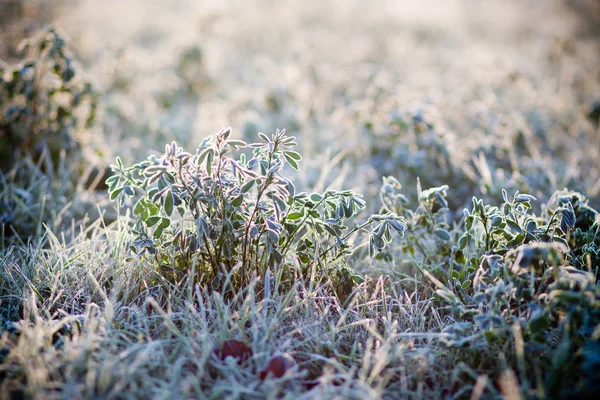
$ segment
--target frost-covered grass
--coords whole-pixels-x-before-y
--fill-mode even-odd
[[[320,398],[437,397],[470,392],[477,377],[464,353],[430,346],[442,337],[440,329],[444,322],[429,299],[423,298],[418,291],[391,290],[382,278],[370,288],[363,286],[358,297],[349,305],[342,305],[326,285],[316,286],[309,280],[297,283],[291,290],[280,292],[276,283],[269,298],[256,301],[255,282],[228,301],[188,280],[177,285],[166,283],[148,286],[155,273],[147,264],[124,261],[123,226],[92,226],[87,236],[67,245],[52,237],[47,248],[16,249],[3,257],[3,293],[12,293],[14,298],[3,298],[4,318],[19,314],[24,318],[10,329],[20,333],[4,332],[1,345],[11,351],[2,365],[4,394],[21,392],[42,398],[196,398],[224,396],[228,398]],[[242,340],[253,349],[253,357],[239,364],[232,358],[221,360],[212,351],[228,339]],[[270,357],[284,353],[291,355],[298,363],[281,378],[260,380],[257,372],[264,369]],[[495,364],[494,354],[483,358],[475,351],[467,352],[473,361]],[[487,384],[492,393],[498,393],[492,384]],[[34,286],[42,298],[30,291]]]
[[[8,64],[16,60],[12,44],[19,31],[51,20],[67,34],[78,72],[93,83],[99,102],[95,126],[77,133],[88,165],[70,167],[63,153],[56,166],[48,156],[25,158],[0,175],[0,398],[501,398],[583,397],[598,391],[600,360],[600,216],[600,97],[600,50],[594,2],[508,2],[428,1],[412,4],[398,2],[326,1],[281,2],[265,0],[231,4],[221,2],[108,0],[71,2],[59,0],[53,9],[39,1],[27,1],[26,19],[2,26],[0,56]],[[296,184],[296,191],[352,190],[363,194],[367,209],[355,221],[362,224],[371,213],[394,212],[406,222],[406,232],[371,259],[365,236],[348,237],[354,254],[331,265],[299,256],[296,247],[279,267],[241,277],[237,266],[216,278],[202,273],[203,253],[175,262],[168,244],[157,240],[158,255],[136,255],[129,246],[146,233],[132,232],[137,215],[109,200],[106,189],[91,183],[118,155],[126,166],[160,153],[173,139],[191,152],[208,136],[231,125],[234,137],[255,143],[257,131],[271,134],[281,128],[296,138],[302,158],[298,171],[287,167],[279,172]],[[281,377],[262,374],[279,355],[288,360]],[[251,349],[223,356],[232,339]],[[8,118],[0,121],[4,139]]]

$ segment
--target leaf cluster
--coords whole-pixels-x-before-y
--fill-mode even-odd
[[[362,196],[350,190],[328,190],[323,193],[297,192],[293,183],[283,175],[285,166],[298,169],[302,156],[292,149],[296,146],[295,138],[286,135],[285,130],[278,130],[272,135],[258,134],[260,141],[250,144],[230,137],[231,129],[222,129],[218,134],[203,141],[194,153],[187,153],[174,142],[166,146],[162,157],[153,156],[131,167],[125,167],[120,160],[112,167],[115,175],[107,180],[111,199],[135,198],[132,207],[135,220],[131,250],[141,256],[147,254],[155,258],[159,264],[184,276],[191,272],[193,264],[199,276],[221,289],[226,278],[238,289],[248,282],[252,274],[263,275],[268,270],[290,273],[291,278],[298,278],[291,271],[310,271],[314,266],[323,271],[353,252],[354,235],[370,227],[369,242],[372,254],[383,249],[391,240],[391,231],[403,235],[406,227],[403,218],[391,213],[370,216],[364,223],[355,224],[355,216],[366,206]],[[251,149],[251,155],[242,152],[237,159],[229,155],[241,149]]]
[[[456,322],[443,329],[452,336],[445,341],[448,346],[486,348],[499,345],[519,372],[524,390],[546,391],[565,395],[591,393],[598,388],[590,377],[597,375],[593,368],[598,365],[597,352],[600,328],[600,290],[597,259],[600,228],[600,214],[588,205],[583,194],[566,191],[555,192],[539,217],[532,213],[532,202],[536,201],[535,197],[517,192],[509,197],[506,191],[502,192],[503,202],[501,206],[486,205],[481,199],[473,197],[471,209],[464,209],[463,225],[456,227],[451,235],[455,239],[446,269],[431,268],[430,264],[422,262],[419,266],[424,276],[435,286],[434,297],[446,305],[448,314]],[[516,341],[523,344],[525,353],[511,345]]]

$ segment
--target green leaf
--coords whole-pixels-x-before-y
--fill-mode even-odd
[[[201,165],[204,161],[205,160],[209,153],[213,151],[211,148],[207,148],[201,152],[197,160],[197,165]]]
[[[473,215],[469,215],[465,217],[465,226],[468,232],[469,231],[473,228],[472,227],[474,222],[474,218]]]
[[[323,198],[323,196],[321,194],[317,193],[313,193],[310,195],[310,199],[314,202],[317,203],[321,201]]]
[[[512,247],[517,246],[522,243],[525,238],[525,237],[523,234],[519,233],[511,240],[507,243]]]
[[[244,198],[243,194],[241,194],[234,198],[232,202],[231,201],[232,206],[237,207],[241,206],[243,202]]]
[[[151,175],[147,181],[148,186],[149,185],[152,185],[158,181],[159,181],[160,178],[162,178],[162,173],[156,173],[158,174]]]
[[[287,207],[285,202],[280,196],[276,195],[275,194],[272,198],[272,201],[273,199],[275,205],[279,211],[285,211]],[[278,218],[279,220],[279,216],[278,214]]]
[[[166,192],[166,195],[164,201],[164,205],[165,211],[168,216],[171,216],[173,211],[173,205],[174,201],[173,200],[173,196],[170,190]]]
[[[376,238],[380,239],[382,238],[386,228],[385,225],[386,224],[382,222],[374,229],[373,234]]]
[[[535,201],[537,200],[534,196],[526,194],[518,194],[515,198],[515,202],[518,203],[522,203],[526,202]]]
[[[459,249],[463,250],[466,246],[468,242],[469,236],[467,232],[460,237],[458,244]]]
[[[149,217],[145,222],[148,227],[151,227],[157,224],[163,218],[156,216],[151,216],[153,217]]]
[[[509,218],[506,218],[506,222],[509,227],[514,231],[518,233],[523,233],[523,232],[519,225],[513,220]]]
[[[291,201],[292,199],[295,195],[295,190],[296,190],[294,185],[290,180],[286,179],[285,181],[286,185],[286,188],[288,192],[290,197],[288,200],[290,203],[291,205]]]
[[[284,153],[286,156],[298,161],[302,160],[302,156],[297,152],[289,150],[286,150]]]
[[[123,191],[123,187],[119,188],[114,190],[115,191],[110,192],[110,200],[113,200],[117,198],[119,194]]]
[[[560,227],[563,232],[567,232],[571,230],[575,227],[576,220],[576,216],[573,208],[570,202],[565,205],[562,210],[561,217]]]
[[[434,234],[439,238],[444,241],[448,241],[452,238],[451,237],[450,233],[446,230],[442,228],[437,228],[436,230],[435,228]]]
[[[286,219],[292,221],[297,220],[303,217],[304,216],[304,212],[291,212],[291,213],[287,215]]]
[[[240,189],[240,190],[242,193],[246,193],[253,187],[256,182],[256,180],[254,179],[245,183]]]
[[[304,264],[308,264],[310,261],[310,256],[305,252],[298,252],[297,254],[300,261]]]
[[[261,160],[259,162],[260,170],[261,175],[266,175],[269,168],[268,162],[265,160]]]
[[[384,237],[385,242],[390,243],[392,240],[391,231],[390,233],[389,225],[389,221],[387,221],[383,224],[385,224],[385,229],[383,239]]]
[[[109,178],[108,178],[106,182],[107,186],[109,186],[108,192],[110,193],[114,191],[117,187],[120,182],[120,178],[118,176],[114,175]],[[110,179],[110,184],[109,182]]]
[[[499,215],[497,215],[492,218],[491,226],[496,227],[500,226],[503,221],[503,218]]]
[[[141,200],[138,200],[134,206],[134,207],[133,211],[134,215],[139,216],[141,215],[145,208],[145,203],[144,205],[143,199],[139,199]]]
[[[354,210],[353,201],[351,197],[348,201],[343,201],[341,204],[342,209],[344,217],[347,218],[353,217],[352,216]]]
[[[155,174],[160,174],[165,172],[168,168],[167,166],[163,165],[156,165],[154,166],[150,166],[144,169],[144,173],[143,171],[144,176],[149,177]]]
[[[342,233],[337,229],[337,227],[326,224],[323,225],[323,227],[327,232],[333,236],[337,236]]]
[[[196,220],[197,226],[197,235],[199,239],[202,239],[207,232],[206,229],[207,225],[203,217],[198,217],[197,222]]]
[[[296,170],[299,170],[299,166],[296,160],[288,156],[287,152],[284,152],[284,157],[285,155],[286,160],[291,167]]]
[[[170,188],[166,186],[164,188],[159,190],[159,191],[154,192],[154,193],[151,198],[150,198],[153,203],[156,203],[163,198],[164,193],[170,190]]]
[[[119,180],[119,176],[117,175],[111,175],[111,176],[107,178],[105,182],[107,186],[111,186],[113,183],[118,181]]]
[[[366,201],[356,195],[353,195],[352,198],[354,202],[355,202],[358,209],[364,209],[366,205]]]
[[[505,189],[502,189],[502,196],[504,200],[505,203],[509,203],[507,192]]]
[[[227,140],[229,137],[231,133],[231,129],[230,127],[228,128],[223,128],[219,134],[224,140]]]
[[[189,159],[191,156],[191,154],[186,152],[183,152],[177,155],[177,159],[179,159],[182,164],[186,164]]]
[[[206,170],[208,175],[210,176],[212,172],[212,164],[214,157],[214,152],[211,148],[207,157],[206,164]]]
[[[404,237],[404,234],[407,228],[407,227],[404,221],[396,219],[388,219],[388,222],[391,227],[402,237]]]

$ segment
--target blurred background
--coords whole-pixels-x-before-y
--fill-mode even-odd
[[[374,201],[382,176],[395,175],[403,184],[408,198],[415,199],[417,177],[424,188],[448,184],[450,207],[459,212],[474,194],[500,202],[502,188],[530,193],[545,201],[555,189],[569,188],[582,191],[597,208],[600,204],[600,2],[593,0],[501,1],[445,0],[407,1],[307,0],[303,1],[91,0],[0,0],[0,59],[7,63],[17,61],[17,43],[51,23],[63,31],[82,71],[99,95],[99,114],[96,124],[84,139],[97,163],[109,165],[118,154],[127,164],[160,150],[173,139],[189,151],[223,126],[232,126],[234,136],[253,141],[257,132],[273,133],[278,127],[297,137],[304,159],[294,181],[305,190],[346,187],[360,191]]]

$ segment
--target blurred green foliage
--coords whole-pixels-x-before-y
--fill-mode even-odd
[[[0,64],[0,220],[2,245],[15,240],[24,242],[43,233],[45,224],[52,226],[64,217],[73,216],[74,207],[67,211],[62,209],[72,201],[75,194],[74,188],[85,169],[81,144],[81,139],[94,122],[96,111],[96,96],[90,84],[83,79],[62,35],[54,28],[50,27],[39,35],[22,42],[20,49],[22,61],[14,65]]]
[[[50,28],[38,37],[24,41],[21,46],[23,61],[13,66],[0,65],[0,167],[5,172],[21,159],[29,156],[36,162],[46,151],[53,164],[57,167],[62,151],[70,159],[74,159],[79,150],[78,132],[91,126],[94,122],[96,106],[95,96],[90,83],[84,81],[77,72],[75,62],[62,37],[55,28]]]

